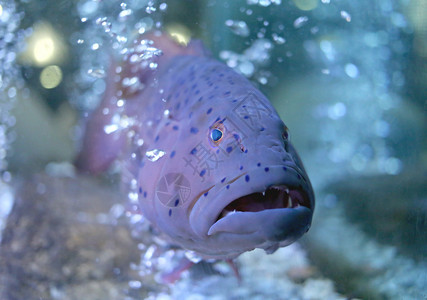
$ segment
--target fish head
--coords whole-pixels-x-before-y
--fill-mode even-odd
[[[270,254],[279,247],[289,245],[308,231],[311,223],[314,206],[314,194],[308,177],[300,159],[289,139],[289,131],[265,96],[254,89],[229,95],[215,106],[208,102],[193,106],[191,112],[194,116],[180,120],[180,126],[175,135],[176,145],[170,148],[173,153],[173,160],[163,166],[161,184],[157,186],[157,195],[164,196],[159,190],[167,191],[166,209],[157,203],[158,209],[162,211],[158,225],[183,247],[195,251],[205,257],[222,259],[235,257],[244,252],[258,248],[264,249]]]

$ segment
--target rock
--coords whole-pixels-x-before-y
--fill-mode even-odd
[[[36,175],[32,179],[23,181],[17,191],[15,202],[4,228],[0,251],[0,299],[123,299],[131,292],[135,294],[135,290],[130,291],[128,283],[131,280],[141,280],[130,267],[131,262],[139,264],[140,254],[138,243],[142,242],[132,237],[129,225],[123,215],[118,218],[110,212],[111,206],[124,205],[124,197],[111,188],[94,179],[84,177],[68,178],[51,177],[47,175]],[[148,275],[146,281],[138,291],[138,297],[144,298],[151,289],[147,287],[154,284]]]

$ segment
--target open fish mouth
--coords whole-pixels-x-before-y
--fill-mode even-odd
[[[258,212],[271,209],[296,208],[302,206],[312,209],[311,208],[309,197],[303,189],[289,187],[283,184],[284,185],[273,185],[269,187],[263,192],[258,192],[243,196],[229,203],[220,213],[216,221],[218,221],[230,214],[237,212]]]
[[[202,249],[206,252],[212,249],[212,255],[216,255],[228,253],[236,253],[257,248],[267,248],[276,244],[284,245],[289,244],[304,234],[310,228],[314,206],[314,194],[309,181],[304,171],[289,165],[278,165],[265,168],[257,168],[238,175],[227,182],[222,182],[211,187],[195,201],[193,206],[189,206],[189,220],[191,228],[202,240],[209,239],[221,244],[220,250],[217,245],[211,249]]]

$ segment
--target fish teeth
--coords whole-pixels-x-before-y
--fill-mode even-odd
[[[230,214],[232,214],[236,213],[236,210],[231,211],[227,210],[223,210],[221,214],[220,218],[223,218]]]
[[[288,206],[288,208],[292,208],[293,204],[292,199],[289,195],[288,200],[287,208]]]

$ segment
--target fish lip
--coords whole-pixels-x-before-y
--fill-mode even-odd
[[[218,183],[210,189],[209,195],[201,195],[196,201],[189,214],[190,225],[194,232],[202,239],[209,238],[209,232],[212,226],[218,221],[218,217],[227,205],[240,198],[255,193],[259,193],[265,191],[270,187],[276,185],[284,185],[292,189],[300,189],[305,192],[308,203],[306,207],[312,215],[314,208],[314,194],[309,180],[305,172],[295,166],[289,165],[282,165],[268,166],[269,172],[265,172],[263,166],[238,175],[238,179],[231,183]],[[249,182],[246,181],[246,176],[260,179]],[[294,208],[284,208],[291,210]]]

